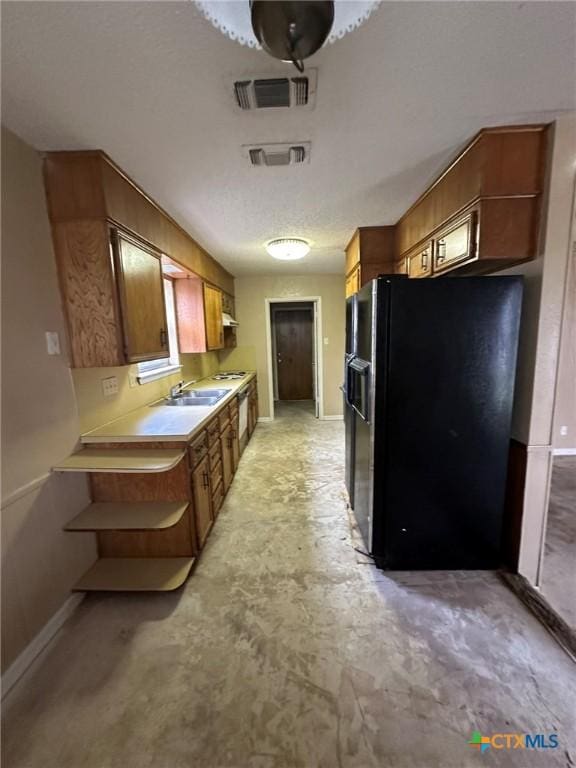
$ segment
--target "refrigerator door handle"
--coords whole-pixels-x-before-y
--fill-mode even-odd
[[[347,405],[353,408],[354,394],[353,390],[354,386],[354,379],[352,365],[351,365],[354,359],[353,356],[348,362],[346,368],[346,380],[345,385],[343,389]]]

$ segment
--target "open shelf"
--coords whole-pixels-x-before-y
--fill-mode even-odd
[[[189,557],[176,557],[172,558],[103,558],[97,561],[74,586],[74,590],[79,591],[171,591],[176,589],[184,583],[194,563],[195,558]]]
[[[172,527],[181,519],[188,506],[188,502],[175,502],[156,501],[152,502],[97,502],[89,505],[65,526],[66,531],[91,531],[132,530],[137,531],[160,530]]]
[[[107,449],[87,448],[71,455],[53,467],[53,471],[64,472],[157,473],[168,471],[177,465],[184,455],[184,451],[176,449]]]

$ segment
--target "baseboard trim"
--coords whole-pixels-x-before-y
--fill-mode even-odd
[[[258,417],[258,423],[262,423],[271,422],[272,420],[272,418],[271,417],[267,417],[261,416],[262,417]]]
[[[0,509],[4,509],[25,496],[32,492],[46,482],[50,478],[52,473],[48,472],[37,477],[15,490],[0,502]]]
[[[554,449],[553,451],[553,455],[556,456],[575,456],[576,454],[576,448],[570,448],[564,449],[560,448],[562,449]]]
[[[76,610],[84,598],[85,593],[75,593],[70,596],[14,661],[1,677],[2,699],[9,693],[23,676],[35,660],[48,645],[66,621]]]
[[[504,581],[544,626],[573,661],[576,662],[576,633],[558,613],[552,607],[540,591],[530,584],[526,578],[519,574],[500,571],[500,576]]]
[[[344,415],[324,415],[321,419],[321,420],[328,421],[342,421],[344,417],[342,416]]]

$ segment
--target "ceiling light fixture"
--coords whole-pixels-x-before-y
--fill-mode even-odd
[[[332,43],[360,26],[380,4],[380,0],[371,1],[359,0],[298,0],[290,2],[283,0],[193,0],[205,18],[224,34],[243,45],[254,48],[262,48],[274,58],[293,63],[299,71],[303,71],[303,60],[317,51],[325,42]]]
[[[310,244],[305,240],[298,238],[278,238],[267,243],[266,248],[269,255],[278,260],[297,260],[305,257],[310,252]]]

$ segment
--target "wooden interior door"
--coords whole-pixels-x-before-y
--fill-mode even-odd
[[[279,400],[312,400],[314,396],[313,375],[313,316],[312,309],[274,310],[274,323],[276,343],[276,352],[278,395]]]
[[[224,347],[223,318],[222,320],[222,292],[218,289],[204,283],[204,301],[206,332],[206,342],[208,350],[220,349]]]
[[[123,324],[125,353],[127,362],[137,362],[168,357],[169,350],[162,269],[160,255],[116,232],[113,237]]]

